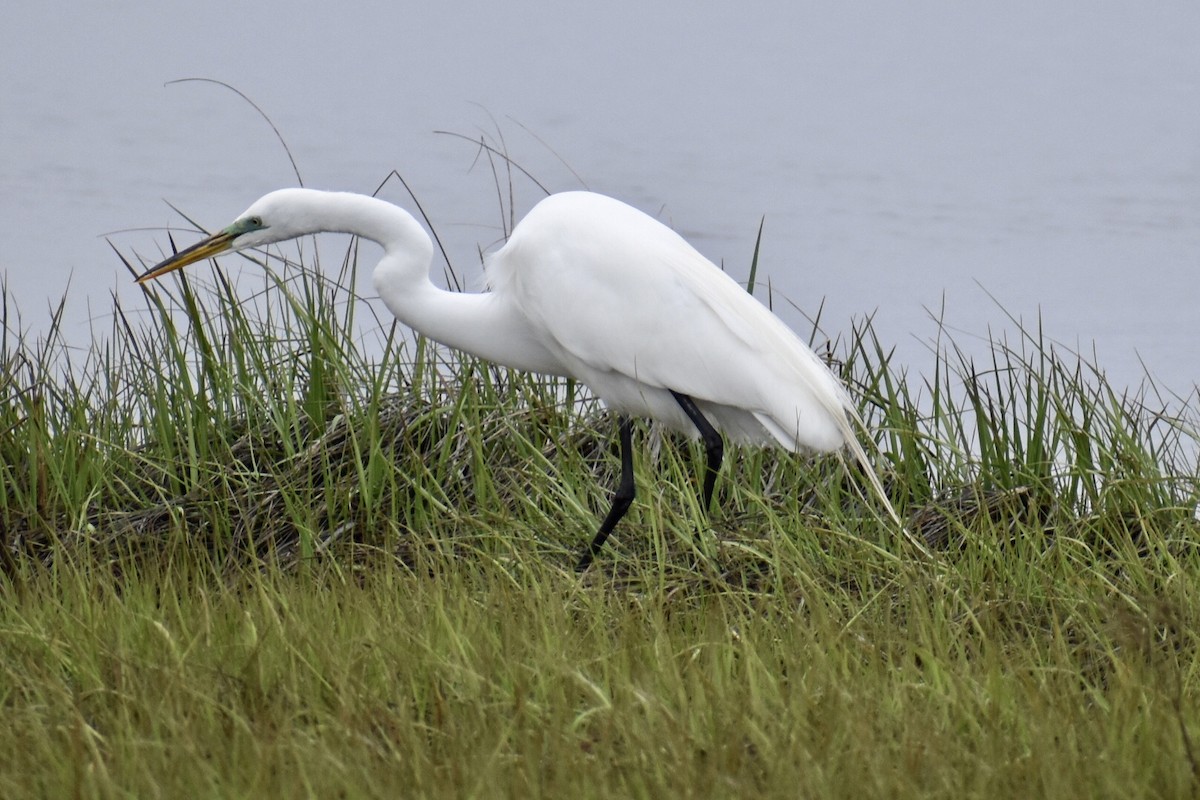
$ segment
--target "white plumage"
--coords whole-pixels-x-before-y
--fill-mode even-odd
[[[667,227],[635,208],[605,196],[584,191],[551,195],[533,208],[486,266],[492,291],[510,298],[536,334],[574,376],[591,388],[615,412],[654,418],[680,431],[697,431],[667,390],[689,395],[723,433],[740,442],[778,445],[791,450],[830,451],[846,442],[845,414],[853,409],[846,392],[829,370],[789,328],[727,275]]]

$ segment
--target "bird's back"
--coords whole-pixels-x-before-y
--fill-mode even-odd
[[[673,231],[647,215],[619,201],[590,192],[570,192],[547,197],[522,220],[507,243],[488,263],[491,288],[518,306],[539,338],[552,348],[575,375],[617,412],[653,417],[682,430],[695,431],[670,394],[670,390],[691,396],[719,428],[736,440],[776,443],[792,450],[833,450],[854,439],[846,414],[853,413],[847,393],[825,364],[779,319]]]

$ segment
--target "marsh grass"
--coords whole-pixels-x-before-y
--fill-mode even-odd
[[[0,401],[2,577],[0,581],[0,797],[346,796],[351,797],[1067,796],[1186,797],[1200,789],[1198,488],[1194,402],[1113,389],[1098,368],[1026,329],[972,357],[939,329],[932,375],[905,375],[865,323],[828,348],[877,435],[880,475],[926,553],[889,527],[855,470],[836,457],[804,458],[753,449],[732,449],[711,520],[696,508],[697,446],[643,426],[636,437],[639,499],[591,571],[581,579],[570,568],[604,508],[617,466],[610,423],[579,385],[505,370],[437,349],[380,320],[380,342],[361,342],[347,291],[358,263],[353,245],[324,280],[313,261],[275,263],[252,292],[216,271],[153,287],[135,312],[114,302],[111,324],[83,353],[64,344],[61,306],[42,338],[22,337],[5,296]]]

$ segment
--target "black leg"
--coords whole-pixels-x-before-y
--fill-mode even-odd
[[[723,460],[723,441],[721,435],[703,415],[691,397],[671,390],[671,394],[698,429],[705,447],[707,456],[707,465],[702,494],[702,509],[706,515],[710,509],[716,478]]]
[[[635,485],[633,467],[632,440],[632,424],[629,418],[619,417],[619,432],[621,467],[621,472],[610,510],[603,521],[597,534],[582,555],[576,567],[576,572],[583,572],[588,568],[608,537],[630,506],[635,496]]]

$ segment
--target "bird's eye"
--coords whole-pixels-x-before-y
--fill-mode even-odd
[[[257,216],[249,218],[248,222],[252,227],[256,228],[260,228],[264,227],[263,225],[262,218]]]

